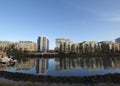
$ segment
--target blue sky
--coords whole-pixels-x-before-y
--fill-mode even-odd
[[[68,38],[76,42],[81,42],[85,40],[94,40],[98,41],[107,40],[113,40],[113,42],[115,38],[120,37],[120,0],[0,0],[0,40],[18,41],[21,40],[30,40],[36,42],[38,36],[46,36],[49,38],[50,42],[50,48],[54,48],[55,46],[55,39],[58,38]]]

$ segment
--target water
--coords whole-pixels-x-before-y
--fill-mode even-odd
[[[101,75],[111,73],[120,73],[120,58],[116,57],[105,57],[103,58],[99,57],[85,58],[87,57],[77,58],[72,57],[74,58],[63,57],[65,58],[39,58],[29,59],[26,61],[21,61],[17,62],[14,66],[8,66],[4,64],[5,65],[1,64],[0,65],[0,70],[4,71],[15,72],[25,73],[30,74],[40,75],[44,75],[61,76],[84,76]]]

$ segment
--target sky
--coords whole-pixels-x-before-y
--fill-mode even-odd
[[[28,40],[32,41],[37,42],[38,35],[39,36],[47,36],[50,42],[50,47],[52,50],[55,46],[55,39],[58,38],[65,38],[70,39],[75,42],[80,42],[92,40],[98,41],[112,40],[113,42],[116,38],[120,37],[120,0],[0,0],[0,40],[16,41],[23,40]]]

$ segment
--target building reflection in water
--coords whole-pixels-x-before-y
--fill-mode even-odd
[[[114,69],[120,68],[120,58],[118,57],[107,57],[109,58],[105,57],[101,58],[102,57],[97,57],[85,58],[87,57],[79,58],[69,58],[63,57],[65,58],[53,58],[56,60],[48,61],[51,59],[45,58],[40,58],[30,59],[26,61],[21,61],[16,63],[15,66],[8,66],[4,64],[0,64],[0,70],[4,70],[13,71],[19,72],[23,70],[23,72],[28,73],[33,73],[39,75],[46,75],[46,73],[48,73],[51,71],[54,73],[56,69],[57,71],[66,70],[70,70],[74,69],[78,68],[77,69],[81,68],[88,71],[93,71],[98,70],[98,71],[102,69],[104,70],[108,70],[109,72],[109,69],[115,70]],[[54,64],[52,64],[55,63],[55,70],[53,69],[51,68],[54,68]],[[47,72],[48,68],[49,65],[50,69],[49,67],[50,70]],[[50,62],[54,62],[52,63]],[[28,71],[25,71],[26,70]]]
[[[36,60],[34,59],[29,59],[25,61],[19,61],[16,63],[14,63],[16,64],[12,66],[5,64],[0,63],[0,70],[6,70],[11,68],[15,68],[16,70],[16,71],[29,70],[33,68],[33,66],[34,68],[36,64]]]
[[[33,68],[36,64],[36,60],[34,59],[30,59],[26,61],[22,61],[16,64],[18,65],[14,66],[16,67],[16,71],[25,70],[29,70]]]
[[[11,67],[13,69],[14,67],[16,72],[19,71],[24,71],[28,70],[28,71],[34,68],[35,68],[35,70],[36,74],[41,75],[45,75],[46,72],[48,68],[48,64],[49,60],[48,62],[49,59],[45,58],[37,58],[33,59],[29,59],[25,61],[22,61],[18,62],[13,66],[9,66],[6,64],[1,64],[0,62],[0,70],[9,70]]]
[[[101,58],[98,57],[94,58],[66,58],[60,59],[62,58],[57,58],[55,59],[56,63],[56,69],[57,71],[62,70],[71,70],[77,68],[83,68],[83,69],[91,71],[103,69],[113,69],[120,68],[120,58],[109,58],[111,57],[107,58],[108,57]]]
[[[37,61],[36,66],[36,73],[40,75],[45,75],[46,72],[48,68],[48,59],[46,58],[41,58],[37,59],[36,63]]]

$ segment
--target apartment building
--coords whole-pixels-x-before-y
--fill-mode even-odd
[[[37,44],[35,42],[29,41],[20,41],[15,43],[15,47],[18,49],[22,49],[22,51],[37,51]]]

